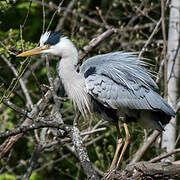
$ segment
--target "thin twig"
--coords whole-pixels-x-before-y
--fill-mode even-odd
[[[105,131],[107,129],[104,127],[102,128],[100,128],[93,130],[81,133],[81,136],[88,135],[98,132]]]
[[[72,9],[77,0],[74,0],[70,1],[70,2],[67,7],[65,11],[63,12],[63,16],[60,18],[58,23],[56,27],[56,31],[58,31],[62,29],[64,24],[64,22],[67,17],[69,12],[71,12]]]
[[[43,28],[42,32],[44,33],[45,29],[45,19],[46,21],[45,11],[44,0],[42,0],[42,6],[43,20]]]
[[[27,165],[27,171],[24,175],[22,179],[23,180],[29,180],[29,179],[31,175],[35,165],[36,165],[37,162],[41,152],[42,152],[42,147],[43,146],[39,145],[35,148],[35,150],[28,164]]]
[[[153,163],[163,159],[167,157],[173,155],[171,154],[175,154],[180,152],[180,148],[176,149],[175,149],[170,152],[167,153],[156,157],[150,160],[149,162]]]
[[[45,108],[52,97],[51,91],[49,91],[43,96],[45,97],[41,98],[33,108],[31,112],[29,112],[29,115],[31,119],[35,119],[33,118],[38,117],[38,114],[45,109]],[[10,137],[6,140],[4,142],[0,147],[0,159],[10,150],[14,143],[15,144],[23,135],[23,133],[22,133],[20,134],[19,134],[15,136]],[[31,124],[31,120],[28,118],[26,118],[24,122],[20,125],[22,126],[26,126]],[[57,77],[54,81],[55,86],[56,90],[57,90],[57,89],[60,85],[59,77],[58,79]]]
[[[53,99],[55,104],[54,108],[55,112],[55,116],[56,114],[58,119],[61,123],[64,123],[62,119],[61,115],[59,111],[60,105],[61,104],[57,95],[56,92],[53,81],[53,79],[50,72],[49,64],[49,60],[47,55],[45,56],[46,58],[46,66],[47,74],[50,85],[50,91],[51,89]]]
[[[17,106],[10,101],[10,100],[3,98],[2,102],[7,106],[16,111],[17,112],[18,112],[26,117],[30,119],[29,114],[30,113],[26,110]]]
[[[32,130],[48,127],[54,128],[61,129],[69,133],[69,132],[71,129],[72,128],[68,125],[63,124],[55,122],[56,121],[36,121],[38,122],[34,122],[34,124],[21,126],[17,128],[3,132],[4,133],[0,133],[0,138],[2,138],[16,135],[27,132]]]
[[[6,61],[6,63],[10,68],[14,74],[17,79],[19,77],[19,81],[20,84],[23,92],[26,98],[27,102],[27,106],[31,108],[32,109],[33,108],[33,104],[29,93],[27,88],[26,87],[25,83],[24,82],[21,77],[20,78],[19,75],[17,71],[11,63],[9,60],[8,62],[8,60],[4,55],[0,55],[1,57],[4,61],[5,63]]]
[[[55,16],[57,12],[61,10],[60,8],[62,4],[64,1],[65,0],[61,0],[61,1],[57,7],[57,8],[53,15],[52,16],[52,17],[46,30],[47,31],[48,31]],[[45,6],[45,3],[44,4]]]
[[[163,51],[164,67],[164,83],[165,81],[164,87],[165,85],[164,92],[164,96],[166,97],[168,92],[168,88],[166,87],[168,87],[166,81],[167,83],[167,59],[166,55],[167,45],[166,36],[165,21],[165,9],[164,0],[161,0],[161,11],[162,23],[162,27],[163,41],[164,41],[163,46]]]
[[[131,161],[130,164],[138,162],[144,154],[145,152],[148,148],[156,139],[159,135],[160,133],[156,130],[147,138],[147,142],[146,140],[136,153],[134,157]]]
[[[79,64],[81,64],[82,60],[87,54],[88,53],[96,46],[101,42],[107,38],[115,32],[115,30],[113,29],[109,29],[103,33],[90,41],[88,45],[83,48],[83,51],[85,52],[80,51],[79,53],[79,57],[80,61]]]
[[[146,48],[149,44],[151,41],[153,37],[157,32],[160,24],[161,24],[162,20],[162,16],[159,21],[157,23],[153,31],[148,39],[142,49],[140,53],[139,54],[139,59],[141,57],[143,53],[146,49]]]

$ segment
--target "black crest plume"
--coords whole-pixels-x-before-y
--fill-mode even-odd
[[[45,41],[44,45],[48,44],[49,45],[53,45],[57,44],[60,40],[62,35],[61,34],[60,32],[50,32],[48,39]]]

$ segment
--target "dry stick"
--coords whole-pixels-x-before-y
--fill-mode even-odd
[[[45,164],[41,167],[34,170],[34,172],[40,171],[44,169],[46,167],[61,161],[65,159],[66,158],[70,157],[72,154],[70,153],[68,153],[64,155],[63,156],[55,160],[51,160],[51,161]],[[86,147],[90,145],[95,142],[96,142],[101,139],[104,138],[105,135],[102,135],[85,144]],[[101,171],[95,166],[92,167],[97,171],[98,175],[99,173],[102,177],[104,172]]]
[[[26,87],[26,86],[23,80],[21,79],[23,78],[19,78],[19,82],[21,86],[21,88],[26,98],[27,102],[27,106],[31,108],[32,109],[33,108],[33,104],[27,88]],[[12,65],[10,61],[8,61],[8,59],[3,55],[1,55],[1,57],[6,63],[10,68],[14,74],[17,79],[19,76],[18,72],[16,70],[13,65]]]
[[[162,26],[163,42],[164,42],[163,45],[163,51],[164,67],[164,83],[165,81],[164,86],[165,86],[164,90],[165,94],[164,92],[164,97],[166,97],[168,92],[168,88],[167,90],[168,87],[166,81],[167,83],[167,59],[166,55],[167,45],[166,35],[165,22],[165,9],[164,0],[161,0],[161,12],[162,22]]]
[[[27,13],[25,18],[24,21],[23,25],[20,25],[20,34],[21,42],[21,46],[24,52],[23,36],[23,30],[26,23],[29,15],[32,2],[31,0],[29,1],[29,5]]]
[[[180,152],[180,148],[176,149],[175,149],[170,152],[167,153],[156,157],[150,160],[149,162],[153,163],[163,159],[167,157],[173,155],[171,154],[179,153]]]
[[[2,101],[4,104],[17,112],[18,112],[28,118],[31,118],[29,116],[29,112],[24,109],[17,106],[10,101],[10,100],[3,98]]]
[[[29,116],[32,120],[33,119],[38,116],[39,113],[44,110],[46,106],[47,106],[49,101],[52,97],[51,91],[50,90],[43,96],[45,97],[41,98],[33,108],[31,112],[29,112]],[[9,137],[0,147],[0,159],[10,150],[14,143],[16,143],[24,134],[22,133],[20,134],[19,134],[15,136]],[[26,118],[24,122],[20,125],[23,126],[29,125],[31,124],[31,120],[28,118]],[[59,77],[58,79],[57,77],[54,81],[55,86],[56,90],[57,90],[60,85]]]
[[[92,131],[96,130],[99,126],[106,123],[106,122],[103,121],[105,120],[101,120],[99,121],[98,122],[95,126],[92,126],[94,127],[90,130]],[[88,140],[89,136],[90,135],[87,135],[83,137],[83,141],[86,141],[87,138]]]
[[[71,126],[59,123],[54,121],[36,121],[38,122],[34,122],[34,124],[28,125],[21,125],[20,127],[0,133],[0,138],[3,138],[11,136],[17,135],[33,130],[42,128],[47,127],[55,128],[57,129],[61,129],[67,132],[68,134],[71,129]]]
[[[0,42],[1,45],[4,49],[5,50],[10,54],[13,55],[16,55],[14,52],[10,51],[6,45],[1,41]]]
[[[53,79],[50,72],[49,64],[49,60],[47,55],[45,55],[46,61],[46,67],[48,80],[50,85],[50,89],[52,93],[53,99],[55,104],[54,108],[55,112],[55,114],[54,114],[58,120],[59,121],[62,123],[64,123],[62,119],[61,115],[59,111],[60,106],[60,102],[58,96],[57,96],[53,81]]]
[[[64,24],[64,22],[67,17],[69,12],[71,12],[72,9],[77,0],[74,0],[70,1],[70,2],[67,7],[63,14],[64,15],[60,18],[55,30],[58,31],[62,29]]]
[[[142,54],[143,53],[148,45],[151,41],[153,37],[157,32],[162,20],[162,16],[159,21],[157,23],[153,31],[150,36],[146,42],[146,43],[143,47],[139,55],[140,58]]]
[[[102,10],[98,7],[96,7],[96,9],[103,23],[105,28],[108,29],[110,29],[110,27],[106,21],[102,14]]]
[[[81,136],[88,135],[98,132],[105,131],[107,129],[104,127],[102,128],[100,128],[92,130],[86,132],[82,132],[81,135]]]
[[[93,144],[102,139],[105,137],[105,134],[103,134],[99,136],[90,141],[85,144],[86,147],[91,145],[92,144]]]
[[[70,153],[68,153],[59,158],[54,160],[50,160],[50,162],[48,162],[45,164],[44,164],[40,167],[34,170],[34,172],[36,172],[40,171],[53,164],[58,163],[63,160],[70,157],[72,154]]]
[[[54,18],[56,14],[60,9],[61,6],[64,1],[65,0],[61,0],[61,1],[58,6],[55,7],[57,7],[56,10],[52,16],[52,17],[46,30],[47,31],[48,31]],[[45,2],[43,5],[45,6]]]
[[[24,20],[24,22],[22,26],[22,30],[23,29],[27,21],[28,17],[30,13],[30,9],[32,4],[32,0],[29,0],[29,5],[28,10],[26,16]]]
[[[41,152],[42,152],[42,147],[43,146],[39,145],[35,148],[35,150],[31,158],[29,163],[27,165],[27,171],[24,175],[22,179],[23,180],[29,180],[30,177],[34,168],[34,167],[36,164]]]
[[[69,11],[67,12],[74,14],[72,15],[77,15],[81,18],[82,18],[95,25],[102,27],[104,27],[104,24],[99,22],[96,20],[85,15],[84,14],[73,11],[69,10],[71,9],[67,10],[67,8],[61,7],[61,10],[65,11]],[[60,9],[57,5],[51,2],[51,4],[44,3],[44,6],[48,7],[51,11],[52,10],[56,9],[56,10]],[[42,5],[42,2],[37,0],[31,0],[34,2],[38,4]]]
[[[138,19],[139,15],[139,14],[133,16],[132,17],[128,23],[125,27],[126,28],[122,28],[124,29],[128,28],[130,26]],[[144,6],[145,0],[143,0],[140,5],[139,8],[140,9]],[[124,41],[123,40],[125,36],[124,37],[122,33],[121,36],[121,37],[119,41],[120,43]],[[126,33],[126,31],[123,32]],[[133,6],[132,5],[132,7],[133,7]]]
[[[136,153],[134,156],[135,157],[131,160],[130,164],[138,162],[144,154],[145,152],[148,148],[156,139],[158,137],[160,133],[156,130],[152,133],[154,134],[151,134],[140,148]]]
[[[31,74],[31,72],[36,70],[36,69],[40,68],[42,63],[44,62],[44,58],[42,58],[38,59],[32,66],[31,64],[31,70],[27,70],[22,77],[24,79],[28,79],[28,78]]]
[[[94,48],[96,46],[102,41],[107,38],[115,32],[115,29],[109,29],[97,37],[91,40],[88,45],[83,48],[83,51],[85,52],[80,51],[79,55],[79,59],[81,60],[86,56],[88,52],[92,50],[92,48]],[[78,63],[81,64],[81,61]]]
[[[45,0],[42,0],[42,5],[43,19],[43,28],[42,32],[44,33],[45,29],[45,16],[46,18],[45,14],[44,1]]]
[[[163,70],[164,63],[164,59],[163,59],[160,64],[157,76],[156,81],[157,85],[162,77],[161,74]]]

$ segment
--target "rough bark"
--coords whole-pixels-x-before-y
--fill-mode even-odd
[[[143,162],[139,162],[137,163],[128,165],[125,169],[120,172],[116,172],[111,174],[110,178],[107,180],[116,180],[114,179],[121,180],[167,180],[172,179],[170,180],[176,179],[180,179],[180,165],[175,165],[171,163],[157,163]]]

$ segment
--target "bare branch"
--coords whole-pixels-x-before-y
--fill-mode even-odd
[[[60,103],[58,96],[57,96],[53,81],[53,79],[50,72],[49,64],[49,60],[47,55],[45,56],[46,58],[46,66],[47,74],[50,85],[50,89],[52,93],[53,101],[54,99],[55,104],[54,111],[55,109],[55,114],[57,117],[58,121],[61,121],[59,122],[64,123],[61,117],[61,115],[59,111]]]
[[[65,19],[66,19],[69,12],[71,12],[72,9],[77,0],[74,0],[70,1],[70,2],[67,7],[63,14],[64,15],[60,18],[58,23],[56,27],[56,31],[58,31],[62,29],[64,24]]]
[[[18,112],[26,117],[30,119],[29,114],[30,113],[26,110],[17,106],[7,99],[3,98],[2,101],[4,104],[17,112]]]
[[[9,130],[2,133],[0,133],[0,138],[5,137],[13,136],[15,135],[24,133],[32,130],[41,128],[48,127],[54,128],[61,129],[69,133],[69,132],[71,129],[69,125],[66,125],[52,121],[38,121],[36,122],[35,120],[34,124],[30,125],[23,126],[23,125],[19,127],[12,130]]]
[[[175,149],[172,151],[167,153],[156,157],[150,160],[149,162],[153,163],[163,159],[167,157],[173,155],[171,154],[175,154],[179,152],[180,152],[180,148],[176,149]]]
[[[24,175],[22,179],[23,180],[29,180],[30,177],[34,168],[34,166],[35,166],[37,161],[39,157],[41,152],[42,152],[42,147],[43,146],[39,145],[35,148],[35,150],[28,164],[27,165],[27,171]]]
[[[107,129],[104,127],[102,128],[100,128],[89,131],[81,133],[81,136],[88,135],[98,132],[105,131]]]
[[[45,97],[41,98],[33,108],[31,112],[29,112],[29,116],[32,120],[33,119],[38,116],[38,115],[47,105],[49,101],[52,97],[52,95],[50,89],[44,96]],[[13,145],[15,143],[23,136],[23,133],[19,134],[15,136],[9,137],[0,147],[0,159],[4,156],[7,151],[8,153],[8,151]],[[23,122],[21,126],[26,126],[31,124],[31,120],[28,118],[26,118],[24,122]],[[58,79],[57,77],[54,81],[55,86],[56,90],[57,90],[60,85],[59,77]]]
[[[133,164],[131,163],[135,163],[139,161],[145,152],[148,148],[156,139],[159,135],[160,134],[156,129],[147,139],[136,153],[134,156],[134,157],[131,161],[130,163]]]
[[[176,165],[171,163],[158,163],[142,162],[138,162],[140,163],[131,164],[126,167],[122,172],[117,172],[111,175],[111,179],[131,180],[150,179],[156,179],[160,180],[169,179],[179,179],[180,177],[180,165]]]
[[[19,75],[17,71],[7,58],[3,55],[0,55],[1,57],[4,61],[10,68],[14,74],[17,79],[19,77],[19,81],[20,84],[23,92],[26,98],[28,107],[30,107],[32,109],[33,108],[33,104],[30,96],[25,84]]]
[[[115,30],[113,29],[109,29],[97,37],[91,40],[88,45],[83,48],[84,52],[80,51],[79,54],[79,59],[82,60],[87,54],[88,53],[96,46],[101,42],[107,38],[115,32]]]
[[[139,57],[141,57],[146,48],[149,44],[151,41],[153,37],[158,31],[158,29],[162,21],[162,16],[159,21],[157,23],[153,31],[150,36],[146,42],[146,43],[143,47],[140,53],[139,52]]]
[[[91,162],[88,156],[86,149],[83,144],[82,138],[81,138],[79,129],[75,126],[73,126],[72,137],[72,141],[76,151],[78,158],[79,159],[82,166],[84,170],[84,171],[87,176],[89,180],[98,180],[99,178],[96,173],[92,166]]]

